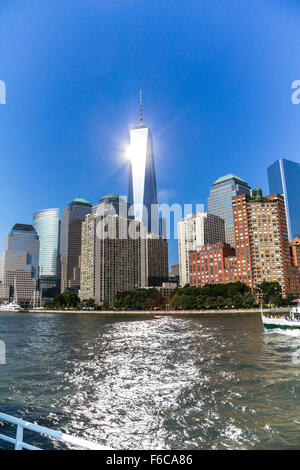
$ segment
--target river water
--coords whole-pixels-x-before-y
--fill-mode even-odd
[[[235,317],[165,316],[127,316],[83,314],[50,314],[0,313],[0,339],[6,343],[6,365],[0,365],[0,411],[118,449],[300,449],[300,367],[292,359],[292,354],[300,348],[300,332],[279,330],[265,331],[258,316]],[[26,441],[47,448],[63,448],[62,444],[25,433]],[[12,427],[0,425],[0,432],[12,433]]]

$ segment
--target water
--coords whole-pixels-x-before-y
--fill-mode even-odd
[[[292,363],[292,354],[300,345],[300,332],[283,330],[264,331],[259,316],[239,317],[206,317],[104,316],[89,314],[48,314],[0,313],[0,338],[7,343],[7,365],[0,365],[0,411],[119,449],[300,449],[300,443],[300,366]],[[28,432],[26,441],[48,448],[63,448],[62,444],[34,437]],[[11,430],[10,426],[0,426],[0,432]]]

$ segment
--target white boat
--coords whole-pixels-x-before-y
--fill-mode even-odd
[[[7,302],[3,302],[0,306],[0,311],[14,312],[18,312],[23,310],[23,308],[18,304],[14,301],[13,301],[9,303]]]
[[[297,304],[291,308],[289,316],[284,316],[280,314],[271,315],[267,316],[263,315],[262,310],[261,313],[262,321],[265,328],[269,329],[274,328],[278,328],[285,329],[290,328],[295,329],[300,328],[300,298],[293,301]]]

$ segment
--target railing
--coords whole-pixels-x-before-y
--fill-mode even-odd
[[[84,449],[93,450],[112,450],[112,449],[90,441],[76,437],[57,431],[45,427],[30,423],[18,418],[2,413],[0,413],[0,421],[4,421],[12,424],[17,425],[16,436],[15,438],[10,437],[0,433],[0,439],[9,443],[14,444],[15,450],[20,450],[24,449],[31,450],[42,450],[37,447],[24,442],[23,439],[23,433],[24,429],[30,430],[39,434],[51,437],[65,443],[71,444],[79,447]]]

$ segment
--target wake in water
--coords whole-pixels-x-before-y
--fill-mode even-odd
[[[298,338],[300,338],[300,330],[298,329],[289,329],[283,330],[285,329],[278,328],[266,329],[265,327],[264,331],[266,335],[273,335],[271,336],[277,335],[281,335],[289,337]]]

